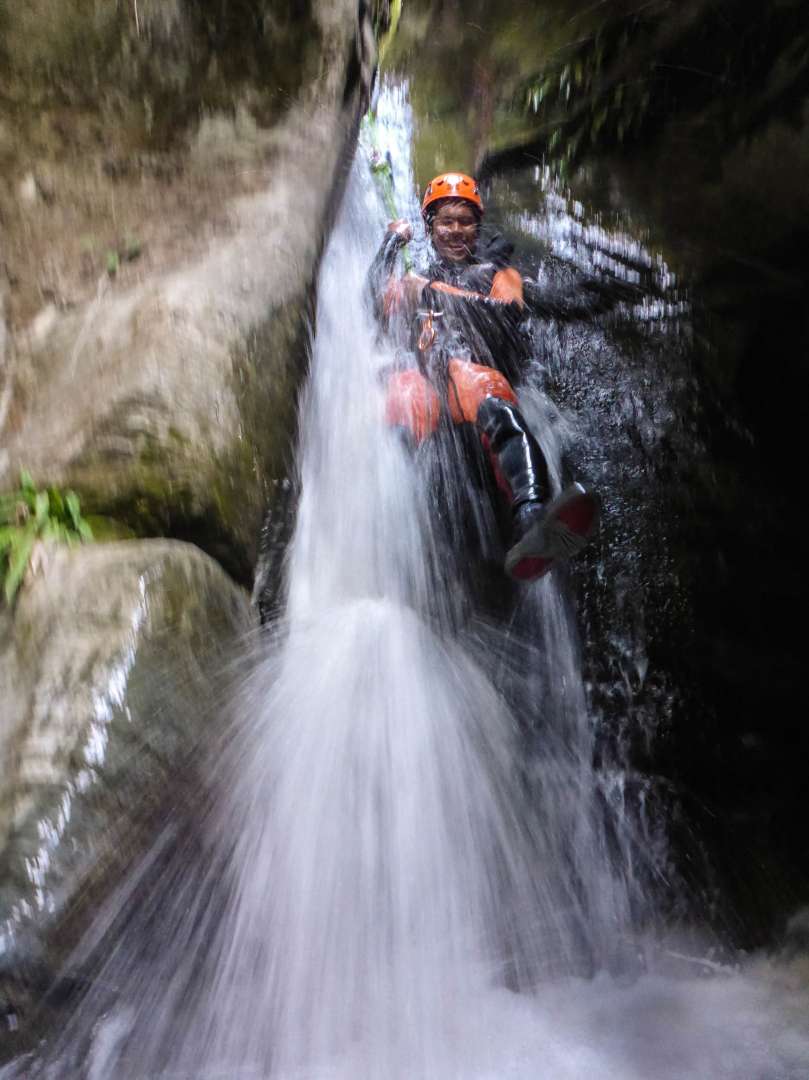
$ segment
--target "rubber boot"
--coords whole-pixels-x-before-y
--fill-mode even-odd
[[[486,397],[478,409],[477,424],[483,445],[490,457],[498,485],[506,493],[515,516],[520,508],[530,503],[538,507],[548,499],[550,491],[547,465],[543,454],[518,408],[510,401],[494,397]]]
[[[534,581],[548,572],[556,559],[572,557],[583,548],[594,531],[598,516],[597,501],[578,484],[572,485],[551,501],[547,463],[523,416],[513,403],[499,398],[489,397],[479,407],[477,422],[483,444],[491,459],[498,484],[509,499],[512,512],[512,544],[505,559],[505,570],[511,577],[523,582]]]
[[[517,512],[514,541],[506,556],[505,571],[517,581],[530,582],[544,576],[558,559],[568,559],[576,555],[585,547],[596,528],[599,515],[598,500],[575,481],[545,506],[527,504]]]

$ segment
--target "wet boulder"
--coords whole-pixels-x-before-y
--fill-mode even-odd
[[[191,545],[175,541],[153,540],[89,545],[76,550],[61,548],[46,553],[44,570],[21,591],[13,620],[7,611],[0,614],[0,775],[0,998],[23,1021],[97,911],[98,905],[152,840],[164,809],[185,797],[193,804],[205,789],[197,760],[222,731],[223,715],[215,701],[224,666],[231,661],[255,622],[247,597],[210,558]]]

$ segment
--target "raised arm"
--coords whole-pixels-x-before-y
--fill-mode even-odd
[[[401,278],[396,276],[396,259],[399,252],[412,238],[412,228],[406,220],[400,219],[389,224],[381,245],[369,269],[366,285],[375,317],[386,328],[392,314],[417,307],[423,288],[428,283],[426,279],[411,273]]]

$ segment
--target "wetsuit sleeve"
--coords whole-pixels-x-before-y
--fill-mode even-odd
[[[526,303],[531,312],[539,318],[572,321],[587,319],[610,312],[622,304],[636,304],[642,302],[647,294],[637,285],[612,278],[580,277],[563,285],[539,285],[529,280],[526,284]]]
[[[422,291],[428,284],[427,279],[411,272],[402,277],[396,276],[396,258],[400,249],[409,242],[396,233],[387,232],[370,268],[366,281],[366,292],[375,317],[384,329],[388,328],[391,317],[397,314],[413,314],[420,303]]]
[[[395,276],[396,258],[400,249],[404,244],[404,239],[394,232],[386,232],[379,249],[370,266],[366,280],[366,293],[376,319],[384,325],[390,317],[391,308],[397,294],[401,289],[401,284]]]

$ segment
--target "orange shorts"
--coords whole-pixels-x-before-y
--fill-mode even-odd
[[[396,372],[388,381],[385,415],[386,424],[405,427],[411,432],[416,443],[420,444],[437,430],[441,409],[439,396],[432,384],[416,369]],[[449,377],[448,402],[451,419],[454,423],[475,422],[482,402],[489,397],[500,398],[516,404],[516,395],[506,378],[495,369],[456,358],[449,360],[448,371]]]

